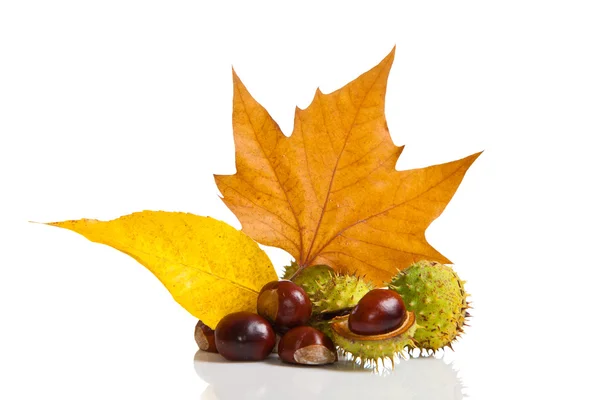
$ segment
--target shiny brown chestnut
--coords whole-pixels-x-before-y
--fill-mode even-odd
[[[308,296],[302,287],[288,280],[268,282],[260,291],[257,302],[257,313],[269,321],[277,332],[284,333],[297,326],[305,325],[310,318],[312,311],[312,304]]]
[[[237,312],[225,316],[218,324],[215,330],[215,341],[218,352],[225,358],[232,361],[259,361],[265,359],[271,353],[275,343],[275,333],[267,320],[256,314],[248,312]]]
[[[278,350],[279,357],[285,362],[294,364],[313,365],[318,365],[329,364],[337,361],[337,353],[334,345],[330,338],[320,331],[312,327],[306,326],[301,326],[289,330],[281,339],[279,343]]]
[[[199,348],[204,351],[216,353],[218,352],[216,347],[215,340],[215,334],[214,330],[209,327],[199,320],[195,328],[195,332],[194,336]]]
[[[361,335],[375,335],[382,334],[393,331],[402,325],[406,317],[406,309],[401,296],[394,291],[387,289],[374,289],[367,293],[357,304],[351,312],[348,318],[348,327],[351,332]]]

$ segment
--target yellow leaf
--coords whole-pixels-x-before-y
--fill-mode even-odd
[[[257,295],[263,285],[278,278],[268,257],[251,238],[225,223],[212,218],[177,212],[143,211],[108,221],[102,221],[87,219],[50,223],[50,225],[75,231],[92,241],[108,245],[129,255],[146,267],[164,284],[176,301],[192,314],[213,328],[224,315],[237,311],[248,311],[255,312]]]
[[[266,110],[254,99],[234,71],[233,127],[236,150],[236,174],[228,176],[216,175],[215,179],[225,203],[239,218],[246,233],[260,243],[284,249],[294,257],[301,268],[317,264],[327,264],[339,271],[363,274],[378,283],[386,282],[397,270],[423,259],[447,263],[448,259],[435,250],[425,239],[425,230],[442,212],[454,194],[467,170],[479,154],[475,154],[454,162],[406,171],[396,171],[395,165],[403,149],[392,142],[384,115],[386,86],[394,55],[393,50],[380,64],[340,89],[328,94],[317,91],[311,104],[305,109],[296,109],[293,133],[287,138]]]

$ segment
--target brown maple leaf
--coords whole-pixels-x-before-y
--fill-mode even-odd
[[[304,110],[296,108],[293,134],[287,138],[266,110],[254,99],[234,71],[233,123],[237,173],[233,175],[216,175],[215,180],[226,204],[241,221],[244,232],[260,243],[281,248],[290,253],[302,268],[317,264],[327,264],[339,271],[363,274],[379,284],[387,280],[398,270],[422,259],[450,263],[426,241],[425,230],[442,212],[460,184],[466,171],[480,153],[449,163],[405,171],[396,171],[395,166],[403,148],[393,145],[384,115],[384,105],[387,81],[394,56],[393,50],[380,64],[340,89],[329,94],[317,90],[312,103]]]

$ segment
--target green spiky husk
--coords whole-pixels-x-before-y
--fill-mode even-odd
[[[364,295],[374,288],[372,283],[354,275],[346,275],[334,274],[329,281],[322,285],[317,285],[317,289],[308,295],[313,299],[313,309],[320,313],[333,313],[340,310],[350,309],[355,306]]]
[[[382,338],[368,340],[369,337],[352,334],[347,331],[345,335],[334,327],[332,326],[329,330],[332,340],[340,352],[344,356],[348,356],[354,361],[364,365],[370,365],[377,366],[379,360],[389,359],[393,362],[395,357],[407,358],[406,351],[415,347],[413,338],[419,327],[415,322],[414,316],[411,321],[405,321],[407,325],[401,328],[398,333],[394,334],[380,335]],[[341,324],[347,324],[347,318],[342,318]],[[340,324],[340,322],[336,322],[337,318],[331,324]]]
[[[304,269],[294,276],[293,281],[299,285],[306,291],[310,298],[313,306],[313,314],[332,313],[354,307],[361,298],[368,292],[374,288],[373,284],[360,277],[349,275],[335,273],[331,267],[324,265],[316,265]],[[291,265],[286,267],[284,279],[289,279],[298,271],[298,266],[294,261]]]
[[[292,261],[289,265],[285,266],[284,272],[281,278],[282,279],[289,280],[295,274],[299,267],[296,261]]]
[[[434,352],[447,346],[452,348],[452,343],[462,333],[465,320],[469,306],[466,300],[467,294],[464,288],[464,283],[451,267],[434,262],[421,261],[400,272],[390,282],[389,287],[401,295],[405,303],[407,310],[414,312],[419,328],[415,334],[414,339],[418,348]]]
[[[330,267],[326,265],[315,265],[304,269],[293,278],[293,282],[301,286],[308,292],[329,282],[335,274],[335,271]],[[290,266],[286,267],[286,272],[284,275],[284,279],[291,279],[298,269],[297,263],[293,262]]]

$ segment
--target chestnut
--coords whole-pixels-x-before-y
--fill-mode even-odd
[[[312,304],[307,294],[302,287],[288,280],[268,282],[260,291],[257,302],[257,310],[259,314],[270,322],[278,333],[284,333],[297,326],[305,325],[309,320],[312,313]]]
[[[265,359],[271,353],[275,343],[275,333],[267,320],[256,314],[248,312],[237,312],[228,315],[221,319],[215,330],[215,341],[218,352],[225,358],[232,361],[257,361]]]
[[[406,318],[406,309],[401,296],[393,290],[385,289],[375,289],[370,291],[361,298],[348,317],[348,327],[351,332],[361,335],[376,335],[390,332],[400,327]]]
[[[281,339],[279,343],[278,350],[279,357],[285,362],[294,364],[313,365],[320,365],[332,363],[337,361],[337,354],[336,349],[331,339],[322,332],[310,326],[301,326],[289,330]]]
[[[199,320],[195,328],[195,335],[194,333],[195,340],[201,350],[209,352],[217,353],[215,341],[215,334],[214,330],[209,327]]]

